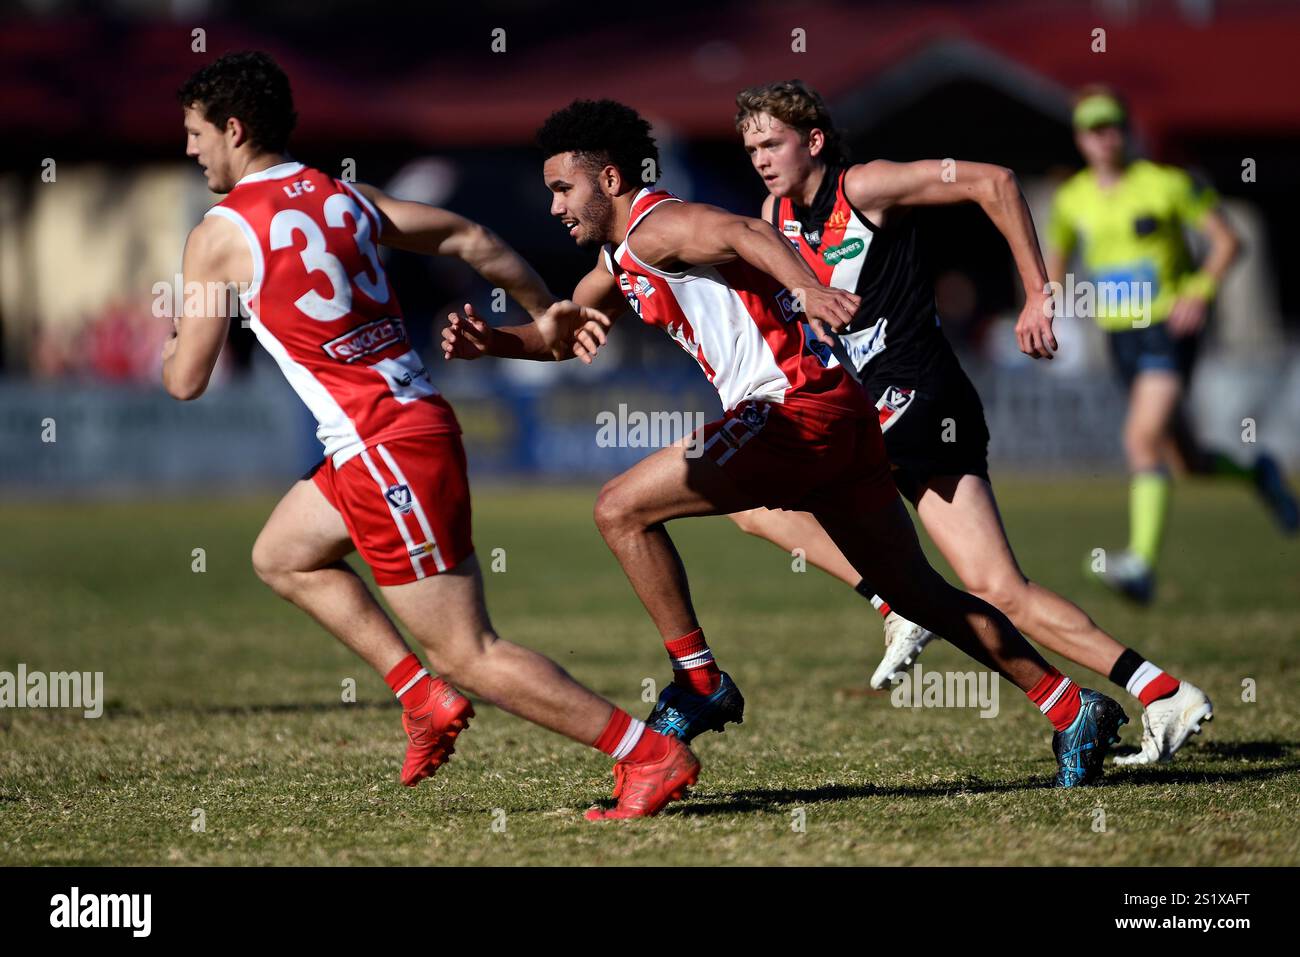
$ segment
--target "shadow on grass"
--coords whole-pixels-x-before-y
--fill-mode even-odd
[[[238,705],[234,704],[221,705],[167,704],[143,707],[131,707],[112,702],[105,704],[102,717],[112,719],[143,719],[182,715],[211,717],[325,713],[341,711],[355,711],[400,710],[397,700],[364,700],[352,703],[334,702],[272,703]],[[31,708],[22,712],[27,719],[54,723],[86,720],[79,709],[51,709]],[[12,715],[8,722],[0,723],[0,730],[6,729],[12,721]]]
[[[938,798],[964,794],[1031,792],[1052,789],[1050,777],[1040,779],[1005,782],[984,782],[976,779],[912,786],[881,786],[868,783],[849,785],[824,785],[807,788],[750,789],[715,795],[692,795],[690,804],[669,809],[668,813],[697,816],[770,810],[775,807],[871,798]],[[1260,781],[1300,772],[1300,760],[1262,767],[1230,768],[1214,770],[1167,765],[1125,768],[1108,767],[1107,776],[1089,791],[1101,787],[1160,785],[1187,785]],[[1276,759],[1294,751],[1295,745],[1285,742],[1243,742],[1233,746],[1225,744],[1215,757],[1228,753],[1236,757],[1248,755],[1256,759]]]

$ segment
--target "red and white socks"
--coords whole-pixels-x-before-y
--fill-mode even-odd
[[[1030,699],[1049,720],[1056,731],[1064,731],[1072,724],[1078,715],[1081,707],[1080,690],[1078,686],[1056,669],[1049,666],[1046,674],[1026,693]]]
[[[674,683],[698,695],[708,695],[717,690],[721,682],[721,673],[708,646],[701,627],[677,639],[666,640],[664,644],[671,660],[674,676]]]
[[[411,652],[385,675],[385,681],[401,703],[404,709],[409,711],[425,701],[432,678],[415,654]]]
[[[1109,679],[1139,699],[1144,708],[1149,707],[1153,702],[1170,696],[1177,692],[1181,683],[1131,649],[1125,649],[1111,669]]]
[[[663,735],[648,730],[644,722],[634,718],[625,710],[615,707],[607,725],[593,744],[594,747],[618,761],[638,763],[657,760],[666,754],[669,746],[668,739]]]

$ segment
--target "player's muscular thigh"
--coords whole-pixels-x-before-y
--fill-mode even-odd
[[[343,519],[311,480],[302,480],[295,484],[275,508],[255,542],[252,554],[253,566],[263,578],[280,574],[319,569],[341,559],[355,549]]]

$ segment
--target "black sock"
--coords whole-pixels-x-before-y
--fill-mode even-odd
[[[1119,657],[1110,672],[1108,679],[1123,689],[1127,690],[1127,684],[1137,670],[1147,660],[1133,649],[1126,648]]]
[[[876,595],[876,591],[864,577],[854,588],[855,591],[870,602]]]

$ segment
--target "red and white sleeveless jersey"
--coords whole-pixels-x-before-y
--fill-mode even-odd
[[[452,409],[432,385],[423,361],[410,347],[399,304],[377,255],[380,218],[372,203],[346,183],[292,161],[246,176],[208,214],[234,221],[246,239],[253,259],[253,283],[241,297],[256,335],[318,421],[317,435],[336,467],[377,442],[406,435],[460,431]]]
[[[634,197],[626,236],[618,248],[604,247],[605,264],[618,280],[621,291],[643,322],[662,328],[700,364],[728,412],[747,399],[784,404],[790,398],[808,399],[848,410],[860,407],[857,385],[839,367],[829,368],[804,345],[810,333],[791,293],[774,278],[742,260],[708,266],[693,266],[681,273],[666,272],[640,261],[627,244],[639,223],[661,203],[682,201],[666,191],[644,188]]]

